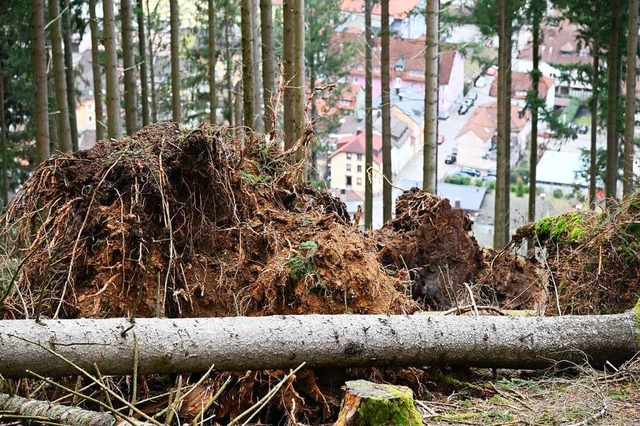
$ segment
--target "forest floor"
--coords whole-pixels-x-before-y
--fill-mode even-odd
[[[403,314],[477,304],[504,310],[525,309],[540,315],[618,313],[635,306],[640,272],[640,195],[608,214],[570,212],[520,228],[507,248],[499,252],[481,247],[471,233],[471,219],[447,200],[413,188],[398,198],[395,218],[379,230],[361,233],[359,218],[352,222],[342,202],[302,182],[302,164],[291,164],[292,152],[281,152],[273,135],[235,135],[232,130],[204,125],[189,130],[170,122],[150,126],[119,141],[105,139],[89,150],[57,156],[40,165],[7,209],[2,236],[11,248],[4,269],[2,319],[53,317],[59,318],[248,316],[299,314]],[[325,371],[303,370],[269,402],[260,417],[262,424],[325,424],[338,416],[344,381],[358,378],[408,385],[413,389],[428,424],[583,424],[605,408],[597,424],[640,424],[640,415],[632,409],[639,401],[638,381],[640,370],[635,363],[608,376],[581,366],[570,371],[538,373],[500,370],[494,379],[491,371],[400,368]],[[153,413],[174,405],[173,422],[194,422],[205,406],[209,424],[226,424],[265,396],[289,372],[281,371],[214,372],[178,408],[172,400],[190,378],[148,377],[135,399],[156,398],[141,409]],[[520,256],[513,250],[527,238],[534,238],[544,259]],[[50,400],[60,390],[44,383],[32,397]],[[130,378],[113,379],[112,386],[128,397]],[[24,392],[19,384],[7,390]]]

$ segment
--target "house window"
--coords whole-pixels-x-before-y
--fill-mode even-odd
[[[88,111],[92,111],[93,109],[93,105],[92,103],[88,103],[86,104],[86,108]]]
[[[348,171],[348,172],[352,170],[351,164],[346,164],[346,171]]]
[[[362,161],[363,157],[363,154],[357,154],[357,159],[358,161]]]
[[[346,186],[350,187],[351,185],[352,187],[352,177],[350,176],[346,176]]]
[[[92,122],[93,121],[93,117],[92,116],[88,116],[87,118],[88,122]]]
[[[357,172],[361,173],[362,171],[362,165],[357,165]]]
[[[350,152],[346,153],[347,160],[348,158],[349,160],[352,159],[352,153],[348,153]]]
[[[358,186],[362,186],[362,178],[357,178],[357,180],[356,181]]]

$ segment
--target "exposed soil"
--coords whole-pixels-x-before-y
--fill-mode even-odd
[[[542,309],[549,301],[549,275],[535,262],[510,253],[481,249],[472,235],[470,218],[442,198],[414,189],[399,197],[395,218],[380,230],[364,234],[351,221],[342,202],[301,181],[302,165],[290,163],[291,153],[278,150],[275,135],[248,134],[239,139],[228,129],[202,125],[191,130],[170,122],[152,125],[122,140],[103,140],[90,150],[57,156],[41,165],[24,185],[7,210],[1,235],[12,249],[10,265],[16,276],[6,278],[1,317],[6,319],[30,317],[91,318],[134,316],[194,317],[293,314],[401,314],[430,309],[446,309],[469,302],[511,309]],[[346,370],[300,371],[292,382],[288,382],[260,415],[261,421],[312,424],[328,423],[337,416],[343,381],[358,377],[407,385],[422,399],[449,388],[448,382],[424,369],[354,369]],[[190,421],[231,376],[229,383],[213,408],[215,422],[225,424],[267,394],[288,372],[280,371],[217,372],[184,402],[179,412],[182,421]],[[144,396],[177,385],[163,378],[150,378]],[[574,281],[555,277],[562,266],[548,256],[551,274],[562,287]],[[145,407],[150,412],[167,407],[166,397]],[[636,274],[628,288],[637,289],[637,263],[625,276]],[[592,253],[616,236],[612,234],[598,246],[584,240]],[[566,253],[557,245],[545,245],[548,254]],[[622,285],[608,272],[606,285]],[[616,220],[636,221],[631,215]],[[598,300],[610,303],[604,293]]]

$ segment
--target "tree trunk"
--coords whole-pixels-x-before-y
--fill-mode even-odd
[[[36,158],[36,165],[50,158],[48,104],[48,99],[47,72],[46,67],[47,57],[45,41],[44,18],[44,7],[43,0],[31,0],[32,12],[32,38],[33,42],[32,53],[32,58],[34,78],[35,104],[35,129],[36,149],[37,153]]]
[[[151,12],[149,6],[149,0],[146,1],[147,17],[147,31],[148,49],[149,79],[150,88],[151,106],[151,122],[155,123],[158,121],[157,102],[155,84],[154,57],[153,44],[151,36]]]
[[[34,418],[46,418],[48,422],[53,422],[56,424],[78,426],[107,426],[131,424],[127,422],[120,423],[111,414],[107,413],[90,411],[74,407],[57,404],[52,403],[48,401],[39,401],[24,398],[14,395],[0,394],[0,411],[4,414],[10,414]]]
[[[102,73],[100,65],[98,20],[96,13],[96,0],[89,0],[89,8],[90,18],[89,23],[91,34],[91,57],[92,65],[93,87],[95,118],[96,134],[96,141],[104,139],[104,118],[102,96]]]
[[[591,210],[594,210],[596,206],[596,195],[597,191],[596,180],[598,172],[597,169],[597,138],[598,118],[599,74],[600,68],[599,64],[598,41],[594,39],[593,42],[593,65],[591,86],[592,88],[591,111],[591,131],[590,146],[589,185],[589,206]]]
[[[439,59],[438,61],[439,41],[438,35],[439,21],[439,0],[427,0],[426,16],[427,32],[425,58],[425,119],[423,149],[423,189],[433,194],[437,192],[437,163],[438,158],[437,141],[438,119],[438,98],[439,92],[438,73]]]
[[[261,33],[262,41],[262,64],[263,86],[264,116],[264,122],[265,132],[268,133],[277,126],[275,122],[275,116],[272,104],[272,97],[274,94],[275,82],[274,63],[273,40],[272,0],[260,0]]]
[[[146,43],[145,20],[144,8],[142,0],[137,0],[136,5],[136,13],[138,28],[138,48],[140,64],[139,66],[141,90],[142,120],[142,126],[147,126],[150,122],[149,98],[148,91],[148,67],[146,49]]]
[[[69,0],[64,0],[64,6],[66,10],[63,14],[62,22],[63,24],[65,72],[69,120],[72,150],[75,152],[79,150],[79,137],[77,123],[76,108],[77,104],[75,95],[74,72],[72,54],[72,42],[71,40],[72,28],[71,9]]]
[[[366,230],[372,230],[373,210],[373,118],[372,95],[372,42],[373,34],[371,22],[372,0],[365,0],[364,6],[365,20],[365,146],[365,213],[365,217],[364,221]]]
[[[623,172],[623,196],[630,195],[634,189],[634,182],[633,165],[635,140],[634,126],[635,128],[636,86],[636,66],[638,43],[638,0],[629,0],[627,47],[626,76],[625,129]]]
[[[529,103],[531,106],[531,127],[529,171],[528,221],[533,223],[536,219],[536,196],[538,149],[538,141],[537,137],[538,127],[538,115],[541,102],[539,98],[539,91],[540,71],[539,66],[540,28],[543,11],[546,1],[535,0],[531,3],[532,13],[532,34],[533,42],[532,46],[533,66],[530,74],[532,83],[531,96]],[[534,243],[531,239],[528,244],[529,251],[533,252],[534,247]]]
[[[5,209],[9,202],[8,191],[8,145],[7,136],[8,130],[6,124],[5,114],[4,83],[5,80],[3,71],[1,55],[0,56],[0,150],[2,161],[1,173],[2,179],[2,209]]]
[[[119,87],[116,39],[115,18],[113,4],[113,0],[103,0],[103,11],[104,39],[106,63],[106,96],[107,118],[107,137],[112,138],[119,138],[122,133],[122,125],[120,111],[120,92]]]
[[[381,0],[381,81],[382,141],[383,173],[383,222],[385,223],[392,219],[392,170],[391,147],[390,110],[390,61],[389,42],[390,38],[389,19],[389,0]]]
[[[616,122],[617,118],[618,86],[619,51],[618,47],[620,26],[620,0],[611,0],[610,4],[611,10],[611,34],[609,44],[607,63],[608,75],[607,119],[607,143],[605,191],[606,201],[608,205],[612,205],[615,201],[617,194],[618,154],[618,136]]]
[[[243,95],[244,126],[249,129],[253,130],[254,126],[254,103],[255,97],[254,92],[255,88],[253,74],[253,34],[251,16],[252,0],[241,0],[240,4],[241,10],[242,58],[242,81]]]
[[[171,35],[170,39],[171,49],[171,75],[172,107],[172,120],[178,123],[181,123],[181,110],[180,87],[180,51],[179,47],[180,25],[178,0],[170,0],[170,29]]]
[[[103,375],[132,374],[134,361],[134,333],[137,340],[139,374],[204,372],[214,365],[217,371],[292,368],[305,362],[308,368],[383,366],[467,366],[501,368],[544,368],[563,360],[582,364],[586,360],[599,366],[607,362],[619,364],[632,358],[638,350],[640,326],[637,307],[634,312],[614,315],[545,317],[397,315],[316,315],[177,319],[157,318],[113,319],[45,320],[37,323],[32,320],[0,320],[0,374],[6,378],[29,376],[27,370],[46,376],[58,376],[79,373],[66,359],[91,373],[96,363]],[[64,358],[56,357],[47,348]]]
[[[134,37],[132,0],[121,0],[122,38],[123,61],[124,71],[124,83],[125,119],[126,133],[129,135],[133,134],[138,128],[138,124],[136,95],[135,58],[133,40]]]
[[[216,124],[217,120],[216,111],[217,109],[215,69],[217,61],[215,38],[215,9],[214,0],[208,0],[208,50],[209,72],[208,76],[209,80],[209,99],[210,107],[209,122],[212,124]]]
[[[51,30],[51,60],[53,67],[53,75],[56,105],[56,116],[58,135],[59,151],[64,152],[70,152],[72,149],[71,133],[69,121],[69,112],[65,71],[65,66],[62,39],[62,30],[59,4],[58,0],[48,1],[48,12]]]
[[[263,123],[262,104],[262,92],[260,89],[262,86],[260,65],[261,63],[261,49],[260,28],[258,24],[258,18],[259,0],[251,0],[250,14],[252,35],[252,63],[253,67],[252,74],[254,86],[253,91],[254,98],[253,102],[254,108],[254,118],[253,122],[255,131],[262,132],[264,131]]]
[[[295,0],[284,0],[283,5],[283,44],[284,80],[285,86],[283,98],[283,107],[284,111],[283,115],[284,125],[284,148],[286,150],[294,146],[296,141],[295,91],[295,84],[294,80],[296,71],[295,66],[295,17],[293,12],[294,8]]]
[[[497,130],[498,134],[497,149],[497,170],[494,223],[494,249],[501,250],[509,242],[510,212],[510,112],[511,108],[510,93],[511,59],[511,14],[508,8],[509,0],[500,0],[499,5],[498,23],[499,33],[499,47],[498,60],[499,64],[498,85]]]
[[[225,115],[228,121],[230,128],[239,125],[236,119],[234,121],[235,109],[233,87],[233,55],[231,51],[231,45],[230,34],[232,21],[229,2],[226,2],[225,7],[225,49],[226,71],[225,75],[227,94],[227,99],[225,111]]]
[[[396,425],[417,426],[422,426],[423,424],[420,414],[416,409],[412,391],[409,387],[374,383],[364,380],[347,381],[344,387],[346,392],[338,419],[334,426]]]
[[[304,125],[305,96],[305,40],[304,17],[304,0],[294,0],[294,34],[295,39],[294,56],[294,67],[295,71],[294,76],[295,98],[295,130],[296,140],[300,139],[303,135]],[[303,146],[296,153],[296,160],[301,162],[303,155]]]

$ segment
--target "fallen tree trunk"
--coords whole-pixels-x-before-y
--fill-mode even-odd
[[[398,316],[362,315],[320,315],[179,319],[137,319],[132,323],[126,319],[45,320],[38,324],[31,320],[0,320],[0,373],[5,377],[25,377],[28,369],[41,375],[54,376],[78,373],[69,363],[53,354],[58,354],[92,373],[96,364],[102,374],[115,375],[132,374],[134,362],[134,332],[137,338],[139,354],[138,373],[183,373],[207,371],[213,364],[218,371],[292,368],[305,361],[308,367],[398,366],[466,366],[508,368],[542,368],[561,360],[602,364],[608,361],[616,365],[630,359],[638,349],[639,324],[636,312],[622,314],[595,316],[533,317],[465,316],[449,317],[425,315]]]

